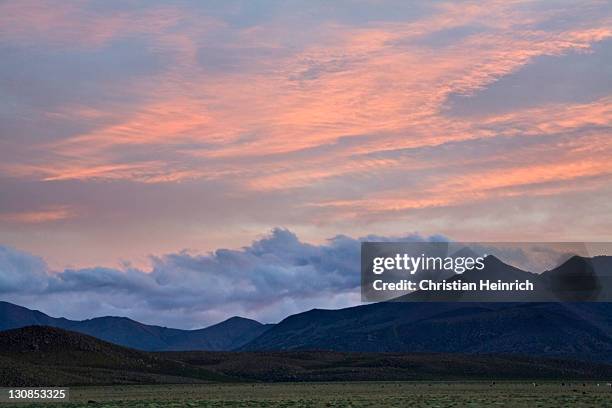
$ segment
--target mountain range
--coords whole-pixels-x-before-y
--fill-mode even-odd
[[[29,326],[45,326],[54,327],[90,335],[109,342],[131,348],[148,351],[193,350],[207,350],[211,351],[228,350],[239,348],[260,335],[271,326],[253,320],[240,317],[233,317],[212,326],[196,330],[183,330],[144,324],[124,317],[102,317],[80,321],[70,320],[63,318],[53,318],[39,311],[29,309],[6,302],[0,302],[0,330],[6,330]]]
[[[290,316],[275,325],[265,325],[252,320],[235,317],[213,326],[198,330],[182,330],[146,325],[126,318],[104,317],[82,321],[52,318],[42,313],[0,301],[0,331],[32,325],[51,326],[87,334],[117,344],[141,350],[158,351],[202,350],[225,351],[281,351],[322,350],[342,352],[408,352],[433,353],[512,354],[569,358],[612,363],[612,304],[593,302],[551,302],[541,303],[494,302],[448,301],[423,302],[416,291],[407,302],[394,301],[370,304],[337,310],[315,309]],[[574,257],[552,270],[543,273],[537,278],[551,282],[559,281],[559,276],[571,282],[583,275],[575,273],[596,264],[597,276],[604,276],[612,264],[611,257],[582,258]],[[489,257],[483,276],[493,279],[519,279],[534,275]],[[478,275],[463,274],[463,280],[476,279]],[[594,288],[591,282],[583,286],[587,292]]]

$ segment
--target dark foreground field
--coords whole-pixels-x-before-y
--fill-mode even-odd
[[[612,406],[612,390],[604,383],[565,383],[550,382],[542,383],[508,382],[487,383],[481,382],[380,382],[354,383],[246,384],[127,386],[93,387],[71,388],[71,404],[54,405],[65,407],[254,407],[356,407],[514,407],[601,407]],[[19,405],[33,407],[46,406],[40,404]]]
[[[569,360],[497,355],[435,354],[413,353],[352,353],[309,351],[272,352],[181,352],[147,353],[118,346],[84,335],[47,327],[28,327],[0,333],[0,387],[52,386],[71,386],[71,403],[54,405],[72,407],[327,407],[514,407],[597,407],[612,406],[612,389],[607,385],[612,378],[612,365]],[[44,404],[19,405],[36,407]]]
[[[51,386],[141,385],[166,384],[285,382],[423,381],[480,381],[507,380],[554,381],[609,381],[612,377],[612,365],[568,360],[519,356],[424,353],[353,353],[310,351],[272,352],[179,352],[147,353],[118,346],[84,335],[53,328],[34,326],[0,333],[0,387]]]

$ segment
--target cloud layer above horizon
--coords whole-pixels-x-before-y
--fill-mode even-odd
[[[357,238],[341,235],[328,239],[322,244],[311,244],[300,240],[296,234],[284,228],[274,228],[266,235],[239,249],[220,249],[207,253],[194,253],[185,251],[150,257],[150,268],[144,269],[127,264],[118,268],[98,267],[57,270],[50,268],[41,257],[10,247],[0,245],[0,300],[39,310],[52,316],[80,320],[104,316],[128,317],[143,323],[178,328],[192,329],[205,327],[235,316],[247,317],[266,323],[276,323],[291,315],[313,309],[338,309],[363,304],[361,297],[361,242],[453,242],[443,235],[422,236],[414,233],[394,236],[369,235]],[[591,256],[611,254],[612,245],[589,246],[577,243],[473,243],[467,245],[481,254],[493,255],[504,262],[529,272],[540,273],[558,266],[574,255]],[[463,245],[450,245],[447,250],[462,252]]]
[[[291,232],[285,229],[276,228],[268,235],[241,249],[220,249],[208,254],[173,253],[151,259],[152,267],[146,271],[126,265],[122,268],[107,268],[101,267],[52,271],[41,258],[9,247],[0,246],[0,298],[26,307],[38,309],[53,316],[81,319],[103,316],[126,316],[145,323],[184,328],[201,328],[237,315],[253,318],[265,322],[277,322],[289,315],[313,308],[338,308],[352,306],[360,302],[360,241],[365,240],[408,242],[445,240],[440,236],[423,237],[414,235],[393,238],[373,236],[356,239],[345,236],[336,236],[323,245],[314,245],[302,242]]]
[[[606,241],[612,228],[612,6],[606,1],[509,1],[469,2],[374,0],[328,1],[77,1],[0,1],[0,243],[37,253],[56,270],[102,264],[111,270],[127,260],[141,269],[151,254],[180,252],[184,247],[200,251],[247,245],[262,232],[281,224],[310,242],[323,243],[325,238],[341,233],[357,237],[372,232],[386,236],[415,230],[427,235],[440,232],[457,240]]]

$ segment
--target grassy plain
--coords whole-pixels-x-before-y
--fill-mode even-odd
[[[326,408],[333,407],[505,407],[601,407],[612,406],[612,390],[606,383],[582,382],[563,383],[559,382],[543,382],[534,384],[530,382],[351,382],[338,383],[203,384],[181,385],[123,386],[73,387],[70,392],[71,403],[53,405],[64,407],[114,407],[118,408],[155,407],[281,407],[285,408],[300,407]],[[42,404],[18,405],[22,407],[34,407],[51,406]]]

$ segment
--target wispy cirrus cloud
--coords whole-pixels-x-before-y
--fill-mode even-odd
[[[23,0],[3,2],[0,6],[0,39],[7,42],[29,45],[49,45],[62,48],[80,48],[84,50],[99,47],[116,40],[134,35],[150,35],[170,29],[180,22],[184,15],[179,9],[167,6],[139,6],[131,7],[127,4],[105,5],[101,2],[78,1],[68,2]]]
[[[77,213],[74,209],[66,206],[56,206],[52,207],[44,208],[37,211],[21,211],[0,213],[0,223],[19,224],[33,224],[46,223],[64,220],[75,217]]]
[[[135,210],[128,228],[143,239],[139,254],[156,239],[170,226],[183,248],[201,231],[192,231],[193,220],[243,243],[261,228],[283,223],[320,239],[333,228],[358,234],[367,228],[353,225],[356,218],[388,230],[392,221],[420,230],[450,231],[460,224],[428,221],[442,211],[465,220],[465,212],[481,213],[454,233],[477,234],[501,200],[511,201],[516,207],[538,205],[537,213],[562,210],[566,220],[580,216],[568,197],[610,188],[611,79],[612,11],[605,2],[587,1],[576,4],[514,1],[474,2],[368,2],[325,4],[314,2],[252,4],[248,2],[191,3],[9,2],[0,4],[0,53],[9,63],[0,68],[0,86],[8,96],[0,109],[1,174],[8,179],[31,183],[61,183],[79,189],[113,190],[114,185],[133,184],[131,191],[119,197],[107,194],[101,204],[80,201],[72,204],[108,220],[126,218],[118,208],[129,200],[148,209],[146,220]],[[507,233],[517,238],[534,220],[512,220],[508,217]],[[49,205],[67,205],[59,194],[41,188]],[[135,194],[153,188],[157,197],[173,197],[172,203]],[[536,219],[539,230],[550,230],[550,214]],[[27,236],[10,233],[0,237],[20,245]],[[77,216],[70,218],[73,228],[93,230]],[[186,202],[201,203],[202,210],[185,211]],[[573,231],[579,236],[594,228],[586,225]],[[37,212],[33,201],[23,212]],[[605,202],[592,202],[605,213]],[[103,240],[112,235],[110,223]],[[217,202],[229,203],[217,210]]]

